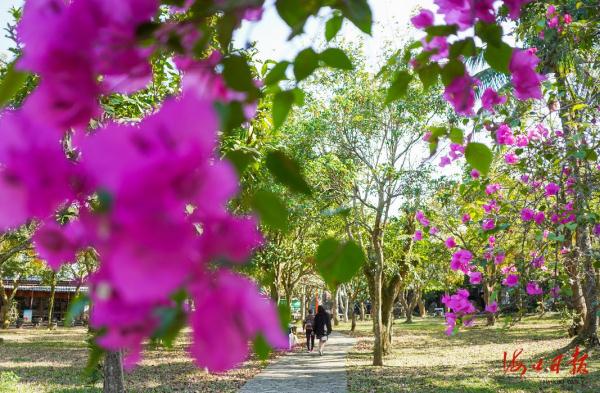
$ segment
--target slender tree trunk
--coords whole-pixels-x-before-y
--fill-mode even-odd
[[[493,292],[493,285],[494,284],[490,285],[486,282],[485,281],[483,285],[484,293],[484,301],[486,306],[490,304],[491,297]],[[487,321],[486,325],[489,326],[494,326],[495,324],[495,318],[496,320],[495,314],[489,313],[487,313]]]
[[[302,286],[301,297],[301,320],[304,321],[306,317],[306,310],[307,306],[306,297],[306,287],[304,286]]]
[[[54,308],[55,299],[56,277],[56,273],[52,273],[51,287],[51,291],[49,300],[48,315],[48,330],[52,329],[52,320]]]
[[[425,317],[426,315],[426,308],[423,300],[422,297],[418,300],[419,315],[421,317]]]
[[[374,280],[373,295],[371,300],[372,306],[371,305],[372,312],[374,335],[374,347],[373,366],[383,366],[383,350],[385,335],[383,327],[381,293],[382,295],[382,283],[383,273],[381,268],[377,267],[374,273]]]
[[[343,311],[342,317],[344,322],[348,322],[349,310],[348,311],[349,305],[349,296],[347,292],[346,288],[345,286],[343,292],[340,292],[341,302],[342,307]]]
[[[104,371],[104,378],[103,393],[125,393],[124,384],[124,379],[122,363],[122,356],[120,352],[108,352],[105,357],[103,373]]]
[[[362,301],[360,303],[360,319],[361,321],[365,321],[366,317],[366,310],[365,303],[366,302]]]
[[[334,326],[339,326],[338,307],[339,291],[339,287],[335,287],[332,296],[333,303],[332,307],[333,319]]]
[[[382,320],[385,336],[384,334],[383,349],[384,355],[390,354],[393,336],[393,324],[394,320],[393,313],[393,308],[400,291],[401,285],[401,278],[399,274],[392,276],[382,290]]]
[[[8,329],[10,324],[9,315],[10,308],[11,304],[9,297],[6,293],[5,288],[3,284],[3,278],[0,273],[0,295],[1,299],[0,310],[0,320],[2,323],[2,329]]]

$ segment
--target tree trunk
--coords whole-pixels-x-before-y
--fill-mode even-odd
[[[598,304],[598,291],[596,279],[596,274],[592,259],[592,248],[590,234],[590,225],[588,220],[578,220],[575,232],[575,248],[572,252],[576,267],[582,269],[583,276],[582,285],[582,293],[585,303],[585,314],[583,318],[583,325],[573,343],[584,342],[589,345],[600,345],[597,334],[598,322],[597,318]],[[572,150],[577,150],[582,147],[586,147],[586,141],[584,137],[580,138],[573,135],[576,130],[571,128],[571,122],[580,120],[574,118],[575,114],[569,109],[573,101],[568,98],[573,96],[565,76],[560,71],[558,65],[554,63],[554,70],[557,76],[557,84],[559,92],[558,97],[560,104],[559,114],[565,138],[567,151]],[[568,154],[568,161],[574,180],[574,210],[577,218],[583,218],[590,199],[589,193],[590,185],[586,175],[586,164],[579,161],[574,154]]]
[[[340,291],[341,303],[343,311],[342,317],[344,322],[348,322],[349,312],[348,307],[349,309],[349,296],[347,292],[345,286],[344,289],[343,293],[341,292]]]
[[[104,378],[103,393],[125,393],[124,384],[124,380],[122,362],[122,356],[120,352],[108,352],[105,357],[103,373],[104,371]]]
[[[373,366],[383,366],[384,344],[385,334],[383,329],[382,310],[382,282],[383,274],[382,269],[378,267],[374,273],[373,294],[371,301],[372,305],[371,306],[373,322],[374,336],[374,347]]]
[[[421,298],[418,301],[419,315],[421,317],[425,317],[426,315],[426,308],[421,296]]]
[[[392,343],[393,333],[393,308],[399,293],[401,286],[401,278],[398,273],[390,278],[389,282],[385,286],[382,291],[382,321],[384,329],[383,351],[385,355],[389,354]]]
[[[2,323],[2,329],[8,329],[10,324],[9,316],[10,306],[10,302],[5,290],[3,283],[2,275],[0,275],[0,295],[1,299],[0,310],[0,320]]]
[[[366,310],[365,303],[366,302],[362,301],[360,303],[360,320],[363,321],[366,319]]]
[[[484,295],[484,300],[486,307],[490,304],[493,291],[493,285],[494,284],[490,285],[486,282],[483,283]],[[487,313],[487,321],[486,326],[494,326],[496,318],[495,314],[491,313]]]
[[[56,273],[53,273],[52,276],[51,285],[51,289],[49,301],[48,318],[48,330],[52,329],[52,319],[54,308],[55,297],[56,279]]]
[[[333,320],[334,326],[338,326],[339,324],[338,309],[339,287],[335,287],[333,291],[332,296],[333,303],[332,308]]]
[[[306,317],[306,310],[307,306],[306,297],[306,287],[304,286],[302,286],[301,297],[301,320],[304,321]]]

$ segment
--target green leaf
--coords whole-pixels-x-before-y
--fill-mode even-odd
[[[251,202],[253,209],[259,214],[262,223],[273,229],[284,231],[288,228],[288,212],[286,206],[276,194],[265,190],[259,190],[254,195]]]
[[[8,65],[5,76],[0,83],[0,108],[6,106],[10,100],[14,97],[25,84],[29,75],[28,73],[21,72],[16,70],[15,67],[16,60]]]
[[[221,130],[226,133],[240,126],[245,120],[245,116],[243,110],[242,104],[238,101],[232,101],[228,103],[220,102],[216,101],[214,104],[216,110],[219,115],[221,127]]]
[[[290,63],[287,61],[281,61],[274,66],[269,72],[265,78],[265,83],[268,85],[273,85],[277,83],[282,80],[286,80],[286,71]]]
[[[229,160],[235,167],[238,175],[242,175],[243,173],[250,163],[252,163],[254,160],[253,154],[247,151],[241,150],[233,150],[229,151],[225,154],[225,158]]]
[[[294,64],[293,70],[297,80],[300,81],[306,78],[313,73],[318,66],[319,57],[317,53],[311,48],[306,48],[300,52],[295,59]]]
[[[281,91],[276,94],[273,100],[272,113],[273,119],[273,123],[275,128],[279,128],[283,124],[287,117],[289,113],[293,103],[295,99],[295,94],[291,91]]]
[[[433,25],[435,26],[430,26],[426,28],[425,29],[426,34],[427,33],[429,37],[434,36],[447,36],[451,35],[456,34],[458,30],[456,25]]]
[[[372,26],[372,13],[367,0],[341,0],[342,5],[340,8],[346,18],[353,22],[358,28],[367,34],[371,34]]]
[[[499,46],[502,44],[502,36],[503,34],[502,27],[494,23],[486,23],[479,21],[475,26],[475,33],[482,41],[492,45]]]
[[[289,157],[281,151],[273,151],[268,153],[266,160],[267,167],[277,181],[287,186],[292,191],[310,195],[312,191],[310,187],[300,172],[300,168],[296,161]]]
[[[492,162],[493,156],[491,151],[486,145],[481,143],[472,142],[467,145],[465,152],[465,156],[468,163],[474,168],[484,175],[488,173]]]
[[[463,144],[464,134],[462,129],[456,127],[452,127],[450,130],[449,135],[449,139],[454,143],[459,144]]]
[[[332,40],[337,34],[341,28],[343,23],[343,17],[339,14],[335,14],[326,22],[325,31],[325,35],[326,39],[328,42]]]
[[[330,67],[335,68],[346,70],[351,70],[354,68],[352,63],[343,50],[336,48],[329,48],[320,54],[320,58],[324,63]]]
[[[182,329],[185,327],[186,321],[186,315],[180,307],[163,307],[155,310],[155,314],[159,320],[159,324],[152,336],[153,339],[160,339],[166,347],[171,347]]]
[[[72,300],[69,304],[67,312],[65,316],[64,322],[65,326],[69,326],[73,323],[74,319],[83,313],[85,309],[89,304],[90,300],[87,294],[80,294]]]
[[[447,86],[457,77],[465,75],[465,68],[464,64],[460,61],[455,59],[451,59],[443,68],[441,74],[443,85]]]
[[[280,17],[292,28],[292,36],[301,33],[303,30],[303,26],[313,10],[311,6],[317,5],[314,3],[310,3],[303,0],[277,0],[275,4]]]
[[[247,92],[255,90],[256,88],[250,68],[246,61],[243,57],[236,55],[231,55],[223,60],[223,76],[228,86],[238,91],[242,91]]]
[[[598,160],[598,156],[597,152],[593,149],[586,149],[585,159],[591,161],[596,161]]]
[[[258,334],[253,342],[253,349],[256,354],[260,360],[264,361],[268,359],[271,351],[271,347],[270,346],[262,334]]]
[[[513,52],[513,48],[509,45],[505,43],[501,43],[500,46],[489,44],[484,52],[484,58],[489,65],[495,70],[502,73],[509,74],[509,65]]]
[[[440,66],[435,62],[419,69],[418,72],[419,77],[425,89],[428,89],[436,84],[441,70]]]
[[[228,48],[230,45],[234,31],[238,22],[237,16],[232,13],[227,13],[218,19],[217,28],[216,26],[218,40],[222,48]]]
[[[396,74],[393,82],[388,90],[386,98],[385,103],[388,104],[402,97],[406,94],[409,84],[413,76],[406,71],[401,71]]]
[[[316,254],[316,269],[330,288],[334,288],[343,283],[349,282],[360,269],[365,260],[365,256],[362,249],[359,245],[352,241],[341,242],[332,238],[328,238],[320,242]]]
[[[476,55],[476,46],[473,38],[469,37],[462,40],[457,41],[450,46],[449,56],[452,58],[457,58],[455,57],[463,56],[468,57]]]

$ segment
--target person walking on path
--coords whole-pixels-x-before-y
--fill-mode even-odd
[[[309,310],[309,312],[303,322],[303,328],[305,332],[306,336],[307,351],[312,352],[314,348],[315,339],[314,330],[313,331],[315,317],[313,314],[313,310]]]
[[[316,336],[319,341],[319,355],[323,355],[323,350],[325,343],[332,331],[331,324],[331,319],[329,315],[325,310],[323,306],[319,305],[317,313],[314,319],[314,332]]]

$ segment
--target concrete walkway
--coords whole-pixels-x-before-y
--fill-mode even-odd
[[[313,353],[304,352],[287,354],[276,359],[266,368],[241,388],[240,393],[347,393],[347,379],[345,367],[346,361],[346,355],[355,343],[355,339],[335,332],[330,336],[325,348],[323,356],[319,356],[316,345]]]

